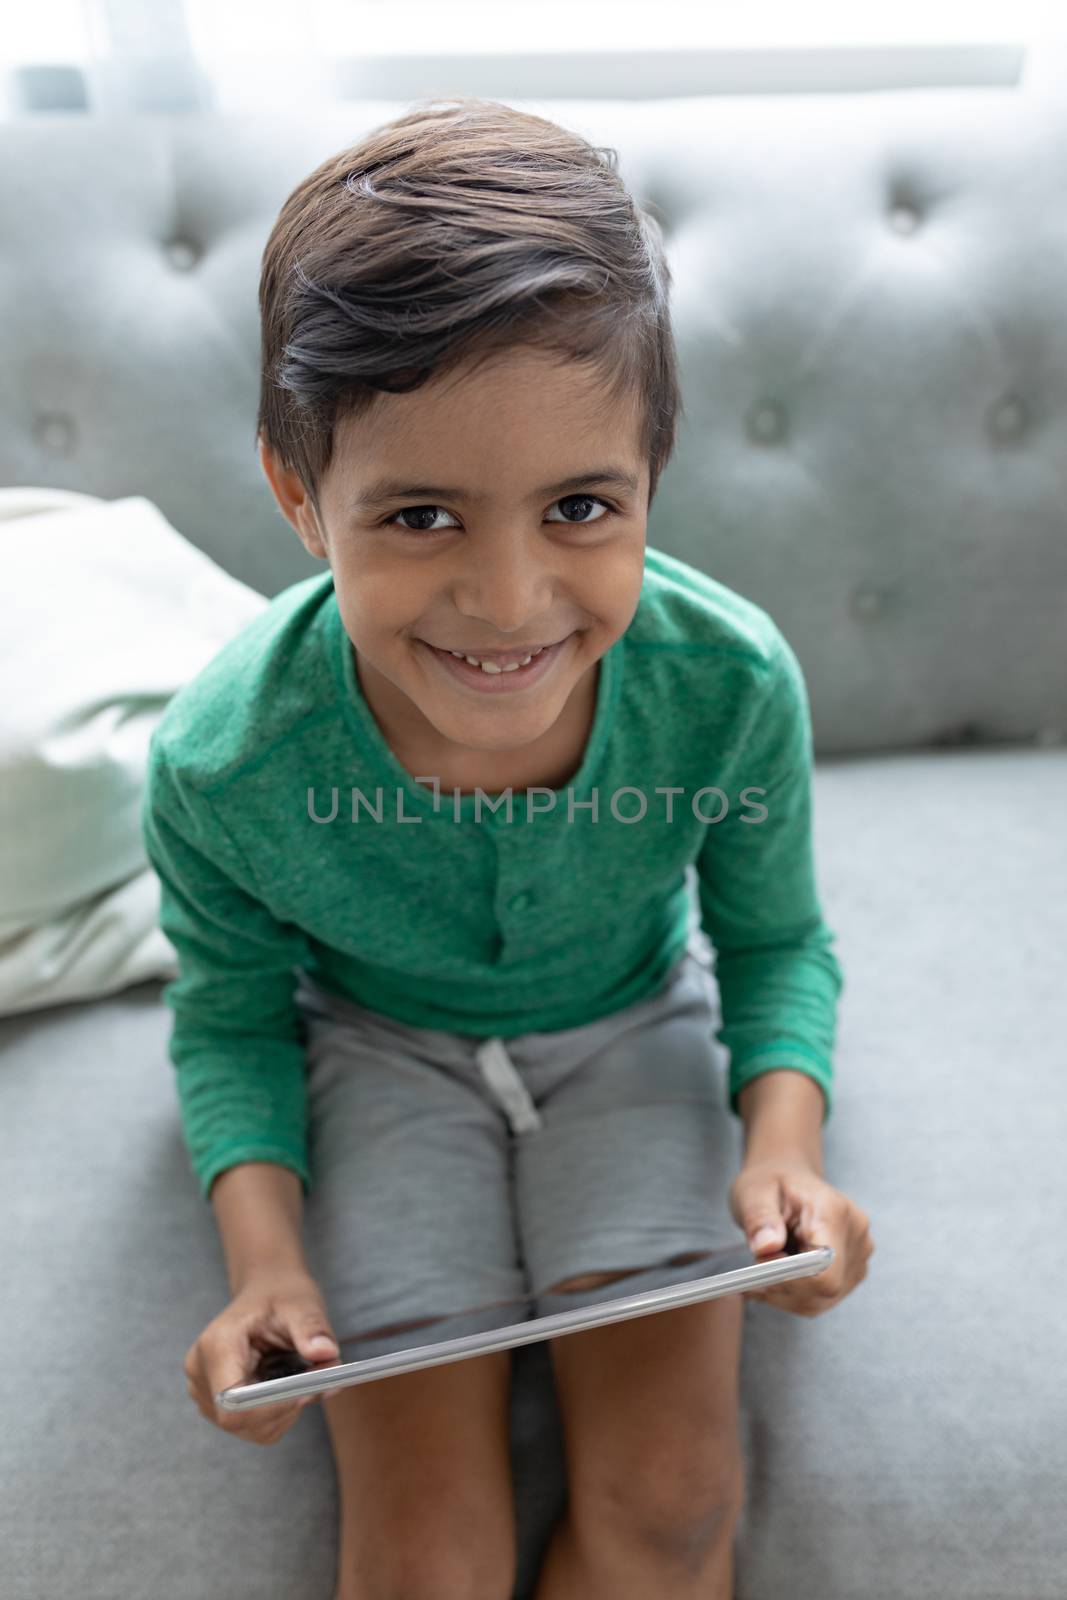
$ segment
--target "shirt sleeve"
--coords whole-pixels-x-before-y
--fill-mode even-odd
[[[843,972],[832,948],[835,937],[824,921],[815,883],[812,832],[812,733],[806,689],[798,660],[781,634],[749,719],[740,719],[740,741],[730,768],[729,807],[721,822],[710,822],[697,861],[697,886],[702,925],[713,948],[723,1024],[714,1036],[730,1051],[729,1106],[740,1117],[739,1090],[763,1072],[784,1068],[805,1072],[817,1082],[824,1096],[823,1126],[831,1113],[837,998],[843,986]],[[714,795],[702,807],[710,817],[723,805]]]
[[[147,854],[160,882],[160,925],[177,952],[180,976],[165,987],[162,997],[174,1014],[168,1052],[173,1063],[184,1139],[204,1199],[210,1201],[212,1180],[226,1168],[247,1161],[274,1161],[299,1173],[305,1196],[310,1188],[306,1146],[305,1023],[295,1002],[296,966],[306,953],[306,937],[293,926],[278,922],[259,898],[249,865],[206,797],[152,745],[142,803],[141,824]]]

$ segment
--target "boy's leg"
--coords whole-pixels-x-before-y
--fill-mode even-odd
[[[733,1600],[735,1526],[744,1502],[744,1465],[739,1436],[738,1399],[743,1299],[731,1296],[587,1330],[550,1341],[564,1434],[569,1484],[568,1505],[553,1534],[541,1571],[535,1600],[648,1600]],[[589,1288],[618,1279],[619,1273],[571,1278],[553,1288]]]
[[[341,1389],[321,1398],[336,1462],[341,1520],[335,1600],[418,1600],[511,1600],[516,1574],[515,1522],[509,1447],[510,1351],[502,1351]]]

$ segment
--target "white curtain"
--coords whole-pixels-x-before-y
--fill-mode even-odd
[[[5,22],[6,88],[4,112],[9,117],[38,112],[87,111],[106,113],[138,110],[173,111],[207,109],[215,102],[209,74],[196,58],[184,0],[37,0],[36,4],[9,14]]]
[[[214,100],[208,69],[196,59],[184,0],[83,0],[93,47],[88,65],[90,97],[94,111],[149,110],[183,111],[209,108]]]

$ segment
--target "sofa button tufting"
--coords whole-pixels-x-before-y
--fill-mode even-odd
[[[513,912],[522,912],[528,909],[533,901],[533,895],[527,891],[521,891],[512,897],[508,903],[508,909]]]
[[[889,215],[890,224],[895,231],[903,235],[909,235],[917,231],[921,218],[915,207],[904,204],[899,204],[891,208]]]
[[[198,252],[195,246],[187,240],[181,239],[176,239],[169,242],[165,247],[165,252],[172,266],[179,270],[188,270],[195,265],[198,258]]]
[[[990,427],[995,436],[1002,439],[1011,439],[1018,438],[1026,428],[1027,414],[1025,403],[1018,397],[1013,395],[1002,399],[993,407],[990,417]]]
[[[755,406],[750,414],[748,425],[750,436],[765,442],[773,442],[782,438],[785,431],[785,414],[782,405],[772,401],[764,401]]]
[[[871,618],[882,614],[885,610],[886,600],[885,591],[873,585],[860,585],[853,592],[850,602],[850,609],[855,616],[862,618]]]
[[[40,443],[53,454],[69,454],[73,446],[75,429],[73,419],[62,413],[45,414],[37,420],[34,431]]]

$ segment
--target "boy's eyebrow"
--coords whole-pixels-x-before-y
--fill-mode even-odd
[[[457,487],[422,484],[387,478],[379,478],[368,484],[366,490],[350,502],[350,509],[356,511],[370,509],[395,498],[424,497],[430,499],[437,497],[459,501],[467,500],[476,503],[487,498],[482,492],[465,491]],[[530,498],[536,499],[549,495],[560,495],[591,484],[610,485],[636,493],[638,489],[638,479],[617,466],[607,466],[580,473],[533,491]]]

